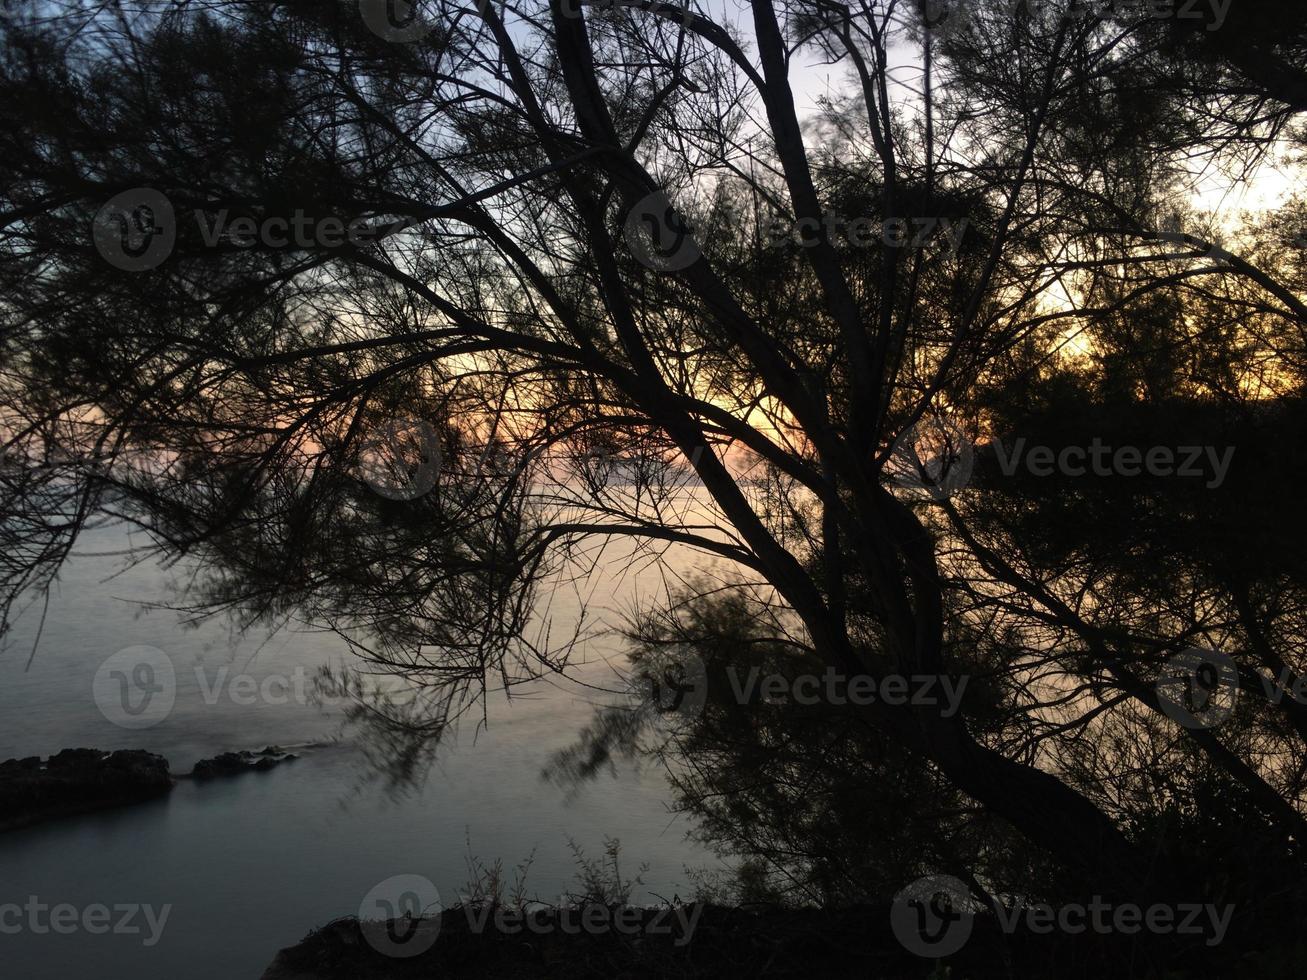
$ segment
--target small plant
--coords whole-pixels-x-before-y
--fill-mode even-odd
[[[568,892],[568,901],[576,905],[596,904],[612,907],[629,905],[632,891],[635,886],[644,884],[642,876],[648,870],[649,864],[642,864],[636,878],[623,880],[620,869],[620,839],[605,837],[603,858],[592,860],[586,857],[582,849],[573,839],[569,838],[569,847],[573,852],[578,866],[577,881],[581,888],[579,893]]]
[[[694,886],[694,901],[725,906],[791,906],[796,904],[793,898],[787,895],[773,870],[765,860],[751,857],[743,859],[736,867],[724,869],[691,869],[687,872]]]
[[[489,865],[471,852],[470,836],[466,841],[467,853],[465,860],[469,876],[460,894],[464,905],[478,907],[488,905],[492,907],[502,906],[518,910],[524,909],[528,901],[526,893],[526,879],[535,858],[535,849],[514,869],[511,884],[506,880],[502,859],[497,858]]]

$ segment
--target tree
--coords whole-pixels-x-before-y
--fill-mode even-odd
[[[666,547],[690,547],[729,565],[808,661],[852,674],[963,674],[978,643],[1009,679],[1002,708],[867,705],[861,718],[894,748],[1067,865],[1131,896],[1193,888],[1184,858],[1163,861],[1112,804],[1110,777],[1076,750],[1088,733],[1122,724],[1200,757],[1249,794],[1260,818],[1289,835],[1303,832],[1298,779],[1284,779],[1283,759],[1301,749],[1293,699],[1255,706],[1256,746],[1200,729],[1176,729],[1155,686],[1171,654],[1202,643],[1238,652],[1240,672],[1295,662],[1300,583],[1288,572],[1274,594],[1221,595],[1248,615],[1214,623],[1197,582],[1179,603],[1108,567],[1091,579],[1077,556],[1029,547],[1014,525],[1041,501],[986,491],[953,499],[913,462],[940,433],[991,426],[1015,392],[1122,377],[1109,360],[1067,373],[1056,359],[1074,336],[1132,351],[1131,330],[1152,346],[1144,382],[1208,400],[1218,385],[1177,367],[1200,355],[1228,394],[1259,366],[1296,391],[1306,316],[1299,281],[1279,275],[1286,245],[1250,239],[1251,260],[1169,220],[1165,198],[1193,111],[1126,98],[1113,73],[1156,63],[1159,41],[1136,24],[983,3],[963,29],[939,32],[917,4],[754,1],[741,25],[672,3],[428,4],[406,25],[385,20],[385,3],[163,2],[140,11],[75,1],[31,6],[5,29],[3,409],[12,467],[5,469],[4,582],[10,597],[49,581],[88,516],[104,509],[139,523],[165,552],[203,557],[212,575],[195,590],[197,605],[272,618],[291,609],[334,627],[369,629],[368,659],[407,676],[425,695],[399,722],[431,735],[472,704],[488,674],[516,683],[566,667],[567,642],[527,632],[533,594],[547,573],[595,561],[606,541],[631,538],[654,560]],[[840,65],[852,85],[824,98],[806,140],[794,83],[800,54]],[[708,507],[688,507],[681,490],[692,477]]]

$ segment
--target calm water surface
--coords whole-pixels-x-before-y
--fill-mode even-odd
[[[278,950],[335,917],[355,913],[369,889],[392,874],[421,874],[434,881],[446,903],[464,888],[469,853],[510,868],[534,854],[527,891],[549,901],[574,884],[569,837],[591,857],[601,856],[604,836],[621,838],[625,874],[649,864],[635,901],[690,894],[686,869],[718,864],[712,854],[685,839],[689,821],[668,812],[669,790],[660,771],[624,769],[587,787],[576,798],[539,778],[552,753],[572,743],[603,697],[581,684],[551,681],[511,700],[491,695],[488,727],[477,732],[469,722],[445,745],[423,785],[396,800],[372,780],[337,711],[299,702],[294,685],[324,664],[350,664],[352,657],[339,637],[302,630],[236,636],[220,621],[183,629],[175,611],[143,611],[140,603],[165,600],[167,575],[151,562],[124,569],[122,529],[102,528],[85,536],[50,602],[39,647],[28,665],[42,609],[29,608],[0,653],[0,758],[49,754],[65,747],[142,748],[167,756],[175,774],[220,751],[303,745],[300,759],[271,771],[201,785],[183,779],[169,797],[137,807],[73,818],[0,836],[0,902],[117,906],[126,902],[171,908],[158,943],[147,948],[144,918],[141,935],[0,934],[0,975],[21,978],[257,978]],[[166,720],[148,729],[129,731],[107,721],[91,694],[96,669],[108,655],[137,644],[165,650],[177,668],[177,702]],[[659,591],[661,577],[616,559],[591,581],[590,616],[613,622],[632,600]],[[611,688],[620,646],[610,639],[587,644],[577,678]],[[572,589],[559,589],[548,603],[555,629],[575,620],[579,603]],[[247,694],[270,679],[275,704]],[[253,677],[232,693],[235,675]]]

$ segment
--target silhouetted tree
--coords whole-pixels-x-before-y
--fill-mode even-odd
[[[1217,732],[1173,725],[1154,686],[1171,654],[1198,644],[1228,651],[1248,682],[1272,664],[1300,673],[1301,584],[1290,561],[1275,582],[1214,567],[1213,551],[1148,577],[1127,554],[1097,554],[1104,528],[1136,508],[1099,499],[1105,516],[1070,532],[1041,486],[913,493],[902,450],[940,423],[984,436],[1023,390],[1042,400],[1069,384],[1120,410],[1159,411],[1164,396],[1238,406],[1298,391],[1307,311],[1291,242],[1250,228],[1237,246],[1191,224],[1176,202],[1180,154],[1202,132],[1201,97],[1226,98],[1231,81],[1197,72],[1189,103],[1115,84],[1121,73],[1155,66],[1168,37],[1145,24],[978,3],[968,25],[941,33],[911,4],[754,1],[739,25],[675,4],[427,3],[414,23],[388,24],[383,3],[181,1],[132,7],[73,1],[22,6],[6,20],[0,90],[4,98],[3,402],[6,448],[2,581],[10,598],[49,582],[85,521],[105,510],[143,526],[164,553],[205,559],[196,604],[270,618],[292,610],[353,636],[371,662],[407,677],[422,694],[396,722],[430,736],[472,703],[488,676],[512,685],[567,666],[568,639],[529,630],[533,595],[545,577],[601,560],[605,542],[630,538],[653,561],[669,546],[694,548],[761,586],[801,661],[853,673],[963,675],[983,662],[1003,693],[948,716],[932,706],[867,706],[857,718],[880,738],[871,770],[911,757],[942,798],[967,798],[1063,863],[1134,896],[1192,886],[1192,861],[1158,849],[1117,797],[1118,758],[1085,755],[1085,739],[1131,731],[1144,756],[1196,759],[1242,792],[1277,835],[1302,835],[1300,704],[1246,697],[1238,719]],[[1188,509],[1178,497],[1147,544],[1159,563],[1186,552],[1185,526],[1225,518],[1234,502]],[[851,79],[802,121],[795,58],[837,63]],[[878,231],[851,244],[829,218],[844,209]],[[1067,345],[1079,337],[1091,364],[1067,370]]]

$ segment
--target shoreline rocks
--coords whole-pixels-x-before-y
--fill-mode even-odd
[[[260,751],[227,752],[198,762],[190,774],[171,775],[168,759],[142,750],[109,751],[86,748],[65,749],[44,760],[38,756],[0,761],[0,833],[59,818],[127,806],[168,794],[180,779],[192,778],[201,782],[253,772],[263,772],[299,757],[271,744]]]
[[[86,748],[64,749],[44,762],[38,757],[8,760],[0,764],[0,831],[10,830],[55,818],[134,804],[167,794],[175,785],[166,758],[139,750],[104,751]]]
[[[269,746],[256,753],[248,751],[222,753],[210,759],[204,759],[196,764],[190,775],[196,781],[207,781],[219,778],[227,778],[251,771],[266,771],[286,762],[294,761],[298,756],[288,753],[276,746]]]

